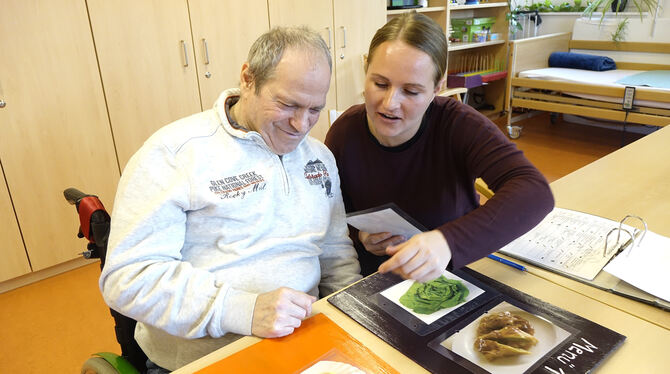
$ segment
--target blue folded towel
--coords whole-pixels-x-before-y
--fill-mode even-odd
[[[570,68],[597,71],[603,71],[616,69],[616,64],[611,58],[604,56],[600,56],[567,52],[552,52],[549,58],[549,67]]]

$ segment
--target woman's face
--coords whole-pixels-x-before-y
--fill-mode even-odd
[[[412,138],[418,130],[424,113],[436,94],[439,88],[434,82],[435,66],[429,55],[399,40],[381,43],[374,52],[367,69],[364,93],[368,124],[371,132],[382,145],[389,146],[397,146]]]

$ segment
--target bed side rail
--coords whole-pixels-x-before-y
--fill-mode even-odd
[[[572,34],[569,31],[564,33],[557,33],[510,41],[509,58],[508,77],[507,81],[505,105],[504,111],[508,114],[508,118],[511,114],[511,98],[512,82],[520,71],[547,67],[549,55],[553,52],[558,51],[569,51],[569,43]]]
[[[623,42],[587,40],[570,40],[569,45],[569,49],[590,50],[610,51],[633,52],[660,53],[670,53],[670,43],[646,42],[629,42],[621,41]]]

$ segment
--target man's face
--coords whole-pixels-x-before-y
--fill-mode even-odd
[[[257,131],[275,154],[282,155],[292,152],[315,124],[326,102],[326,96],[329,86],[331,73],[325,57],[311,52],[294,49],[288,49],[284,53],[273,75],[261,88],[259,93],[255,94],[255,84],[245,73],[247,65],[243,66],[241,87],[245,108],[244,126],[251,130]]]

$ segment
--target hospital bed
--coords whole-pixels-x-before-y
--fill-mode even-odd
[[[577,20],[572,33],[558,33],[512,41],[510,45],[510,56],[509,69],[511,77],[508,81],[506,106],[507,122],[512,137],[517,137],[520,132],[511,130],[512,108],[521,108],[590,117],[598,119],[656,126],[670,125],[670,87],[662,78],[670,76],[670,41],[666,41],[667,36],[647,37],[645,41],[630,41],[592,40],[603,37],[584,28],[584,24],[589,25],[589,20]],[[597,71],[548,67],[548,60],[552,52],[565,52],[569,51],[611,57],[616,62],[617,70]],[[624,84],[617,82],[650,71],[661,77],[647,86]],[[632,106],[624,109],[624,98],[627,86],[635,87]],[[633,39],[645,39],[643,34]],[[660,34],[661,27],[655,33]]]

